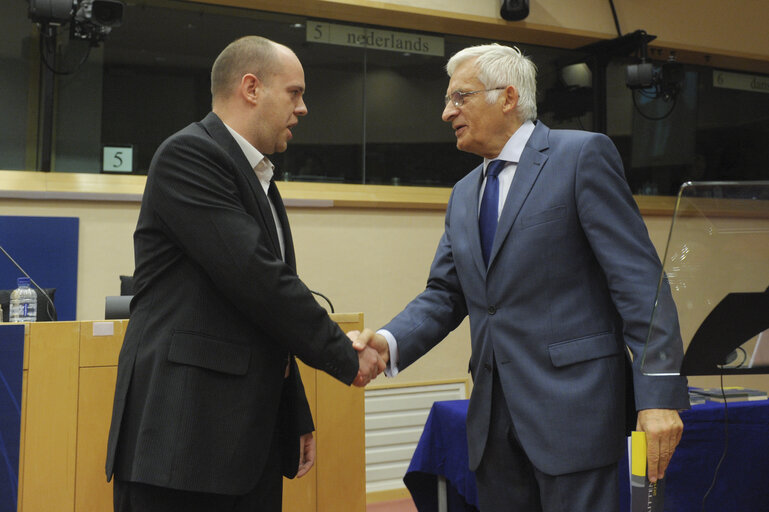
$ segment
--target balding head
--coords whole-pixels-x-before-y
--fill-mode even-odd
[[[212,110],[224,124],[242,136],[262,154],[270,154],[284,151],[292,135],[291,131],[298,122],[298,118],[307,114],[307,109],[303,99],[305,88],[304,72],[300,60],[290,48],[258,36],[249,36],[237,40],[226,47],[215,61],[212,70]]]
[[[268,39],[258,36],[247,36],[231,42],[219,55],[213,65],[211,75],[211,83],[212,103],[215,107],[217,102],[229,98],[238,87],[244,75],[253,74],[262,82],[268,81],[270,77],[279,70],[278,51],[279,45]]]

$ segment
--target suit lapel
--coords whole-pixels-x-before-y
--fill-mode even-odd
[[[292,269],[296,270],[296,264],[292,236],[286,210],[282,198],[273,179],[268,190],[268,195],[274,206],[283,232],[285,251],[285,261]]]
[[[471,243],[469,244],[472,257],[480,274],[485,275],[486,269],[483,258],[481,246],[478,213],[479,209],[480,193],[480,189],[483,182],[483,166],[482,164],[469,173],[468,182],[471,185],[455,192],[458,194],[453,203],[454,207],[466,208],[466,211],[460,212],[459,218],[463,219],[462,231],[466,233]]]
[[[493,264],[495,257],[508,235],[543,166],[549,157],[544,151],[548,148],[547,137],[549,130],[544,124],[538,122],[522,153],[508,194],[501,213],[489,260],[489,268]]]
[[[238,171],[243,174],[256,201],[262,222],[269,235],[274,254],[281,259],[281,253],[278,235],[268,198],[264,191],[254,170],[250,165],[242,150],[218,116],[211,111],[201,122],[205,129],[233,160]],[[287,231],[287,224],[281,219],[285,231]],[[283,209],[282,200],[280,204]],[[278,207],[276,203],[276,211]]]

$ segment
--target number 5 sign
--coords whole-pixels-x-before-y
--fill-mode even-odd
[[[123,146],[103,146],[103,158],[102,171],[106,173],[131,173],[133,170],[133,146],[127,145]]]

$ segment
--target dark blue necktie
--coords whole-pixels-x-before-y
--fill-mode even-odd
[[[481,202],[479,218],[479,224],[482,252],[485,264],[488,266],[489,261],[498,221],[499,187],[498,175],[508,162],[503,160],[493,160],[488,164],[486,172],[486,182]]]

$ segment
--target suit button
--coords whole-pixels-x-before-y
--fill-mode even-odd
[[[489,315],[493,315],[496,313],[497,309],[494,305],[492,305],[488,307],[488,313]]]
[[[486,364],[485,362],[484,367],[485,370],[490,372],[491,370],[491,365],[487,363]]]

